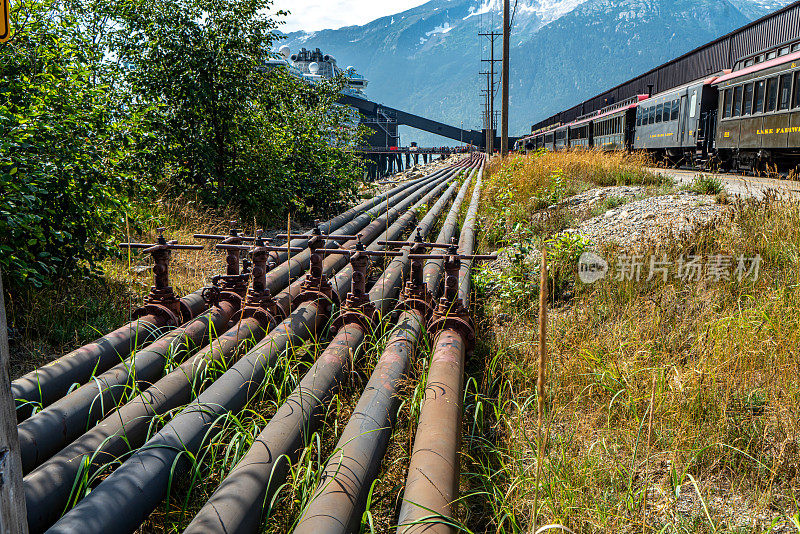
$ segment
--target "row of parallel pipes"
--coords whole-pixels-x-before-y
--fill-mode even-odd
[[[84,420],[84,434],[26,477],[26,497],[29,503],[29,518],[42,532],[60,514],[69,498],[67,481],[73,480],[89,454],[96,453],[91,461],[92,469],[98,469],[121,454],[131,454],[128,459],[52,527],[51,532],[83,532],[134,531],[163,497],[173,470],[185,468],[188,454],[199,450],[216,427],[214,423],[225,414],[238,411],[255,394],[267,371],[286,350],[315,337],[327,321],[340,294],[363,274],[347,264],[347,256],[356,261],[382,248],[376,239],[395,240],[414,219],[408,208],[416,202],[417,207],[428,203],[448,186],[448,182],[465,166],[460,165],[430,175],[393,195],[387,195],[350,221],[386,214],[384,201],[395,201],[388,214],[363,225],[360,237],[343,244],[355,251],[344,254],[331,254],[320,262],[320,277],[308,275],[293,286],[306,290],[306,297],[297,299],[293,312],[288,306],[277,306],[278,302],[295,304],[287,287],[273,299],[271,289],[281,289],[280,276],[270,278],[275,268],[255,278],[263,295],[250,295],[227,316],[238,326],[191,358],[187,348],[183,362],[173,371],[146,388],[119,410],[113,409],[99,425],[93,427]],[[408,254],[392,262],[380,282],[369,293],[370,299],[383,311],[401,282],[397,262],[408,261]],[[307,253],[309,263],[325,257],[327,252],[307,249],[281,265],[288,286],[298,256]],[[216,360],[232,366],[211,384],[202,383],[202,369]],[[187,405],[144,444],[152,419],[184,405],[188,401]],[[237,354],[237,349],[245,339],[262,341],[245,354]],[[315,238],[311,235],[290,239],[291,244],[311,244]],[[205,316],[211,315],[228,301],[214,302]],[[241,307],[273,312],[247,315]],[[337,229],[339,237],[349,235],[346,222]],[[213,325],[221,332],[229,322],[221,319]],[[360,280],[351,293],[356,295],[363,290]],[[320,233],[317,243],[328,241],[328,234]],[[429,227],[436,213],[432,208],[427,218]],[[353,329],[346,323],[338,328],[350,333]],[[322,288],[330,277],[334,287]],[[42,509],[55,510],[55,516],[51,513],[40,514]],[[270,247],[258,242],[254,250]],[[101,386],[95,395],[112,388]],[[358,249],[368,244],[360,257]],[[446,202],[435,204],[441,210]],[[199,393],[194,400],[187,398]]]

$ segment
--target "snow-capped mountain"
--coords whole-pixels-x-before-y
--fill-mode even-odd
[[[511,134],[526,133],[534,122],[694,48],[791,2],[787,0],[518,0],[513,19],[511,59]],[[481,127],[482,101],[478,91],[486,86],[485,78],[477,74],[486,68],[488,38],[477,36],[478,32],[500,28],[501,0],[432,0],[420,6],[394,15],[380,18],[365,25],[309,33],[293,32],[282,42],[292,49],[317,47],[336,57],[340,66],[352,65],[370,80],[368,96],[375,101],[449,123],[477,129]],[[440,143],[431,136],[403,130],[403,142]],[[496,40],[496,57],[500,58],[501,40]]]

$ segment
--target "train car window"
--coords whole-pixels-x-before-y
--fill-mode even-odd
[[[723,102],[723,118],[727,118],[731,117],[732,113],[732,101],[733,103],[732,94],[732,89],[729,88],[724,91]]]
[[[766,56],[766,60],[768,60],[775,59],[777,56],[777,51],[769,51]]]
[[[792,74],[788,73],[780,76],[780,83],[778,107],[779,110],[785,110],[789,109],[790,105],[791,94]]]
[[[800,72],[796,72],[794,76],[794,91],[793,104],[793,108],[800,108]]]
[[[766,84],[765,80],[760,80],[755,83],[754,105],[753,108],[753,113],[763,113],[764,109],[765,86]]]
[[[773,77],[768,80],[767,85],[767,101],[766,112],[773,112],[776,110],[778,98],[778,77]]]
[[[663,104],[658,104],[656,110],[656,117],[655,121],[656,123],[660,123],[662,122],[663,114]]]
[[[745,61],[744,66],[746,68],[752,66],[754,63],[754,59],[749,59]]]
[[[697,102],[698,97],[697,90],[694,90],[692,94],[690,108],[690,115],[689,113],[690,118],[695,118],[696,114]]]
[[[737,117],[741,116],[742,110],[742,101],[743,89],[741,85],[735,88],[734,91],[733,116]]]
[[[752,111],[753,95],[753,89],[754,91],[753,83],[749,83],[744,86],[743,107],[743,115],[750,115]]]
[[[654,124],[655,120],[656,113],[656,109],[655,106],[651,106],[649,112],[649,117],[648,124]]]
[[[671,120],[674,121],[678,120],[679,114],[679,100],[675,99],[672,103]]]
[[[800,51],[800,42],[796,43],[794,43],[791,47],[791,51],[793,52]]]
[[[787,46],[788,47],[784,47],[779,50],[779,56],[784,56],[789,54],[789,47]]]

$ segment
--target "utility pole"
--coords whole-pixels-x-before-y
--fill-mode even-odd
[[[501,127],[501,155],[505,157],[508,153],[508,128],[509,106],[509,77],[510,23],[510,0],[504,0],[503,17],[503,41],[502,86],[502,104]]]
[[[488,129],[489,131],[487,147],[487,152],[490,156],[494,151],[494,143],[496,127],[494,106],[495,84],[495,63],[501,60],[496,59],[494,54],[495,44],[495,40],[503,33],[491,31],[492,32],[480,32],[478,36],[483,36],[488,38],[490,42],[490,58],[480,60],[490,64],[490,67],[486,73],[480,73],[488,75],[487,84],[489,93],[488,110],[487,109],[488,119]]]
[[[489,72],[481,72],[480,75],[486,75],[487,79],[487,88],[481,91],[481,95],[484,96],[484,107],[485,107],[483,115],[484,120],[485,142],[485,149],[487,154],[491,155],[490,151],[491,147],[490,138],[491,140],[491,131],[489,109],[490,90],[489,89]]]

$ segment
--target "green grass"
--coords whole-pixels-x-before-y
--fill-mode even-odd
[[[588,286],[577,281],[574,271],[562,270],[559,280],[575,292],[569,300],[551,300],[548,327],[549,362],[546,386],[542,478],[537,487],[534,470],[539,449],[536,439],[537,287],[535,274],[527,285],[511,284],[520,291],[512,295],[484,286],[485,303],[479,317],[480,339],[468,372],[462,488],[466,498],[464,518],[471,531],[526,534],[532,528],[534,496],[538,495],[538,525],[559,524],[581,533],[626,532],[767,532],[775,525],[796,525],[800,482],[796,464],[797,438],[796,414],[800,406],[800,385],[795,348],[800,340],[800,205],[769,198],[733,203],[731,217],[648,252],[675,258],[685,255],[762,256],[759,279],[686,281],[659,278],[639,281],[607,279]],[[612,267],[625,251],[609,247],[601,252]],[[513,266],[493,276],[515,280],[520,268]],[[495,224],[496,214],[488,206],[482,213],[488,228]],[[731,520],[731,512],[751,519],[745,526]],[[695,495],[692,506],[683,511],[688,493]],[[532,227],[532,241],[547,239]],[[530,272],[537,263],[537,255],[525,264]],[[510,320],[498,321],[499,315],[511,313]],[[484,239],[485,251],[496,245]]]
[[[699,174],[695,176],[693,180],[686,188],[699,194],[710,195],[718,195],[724,191],[724,185],[720,179],[712,175]]]

